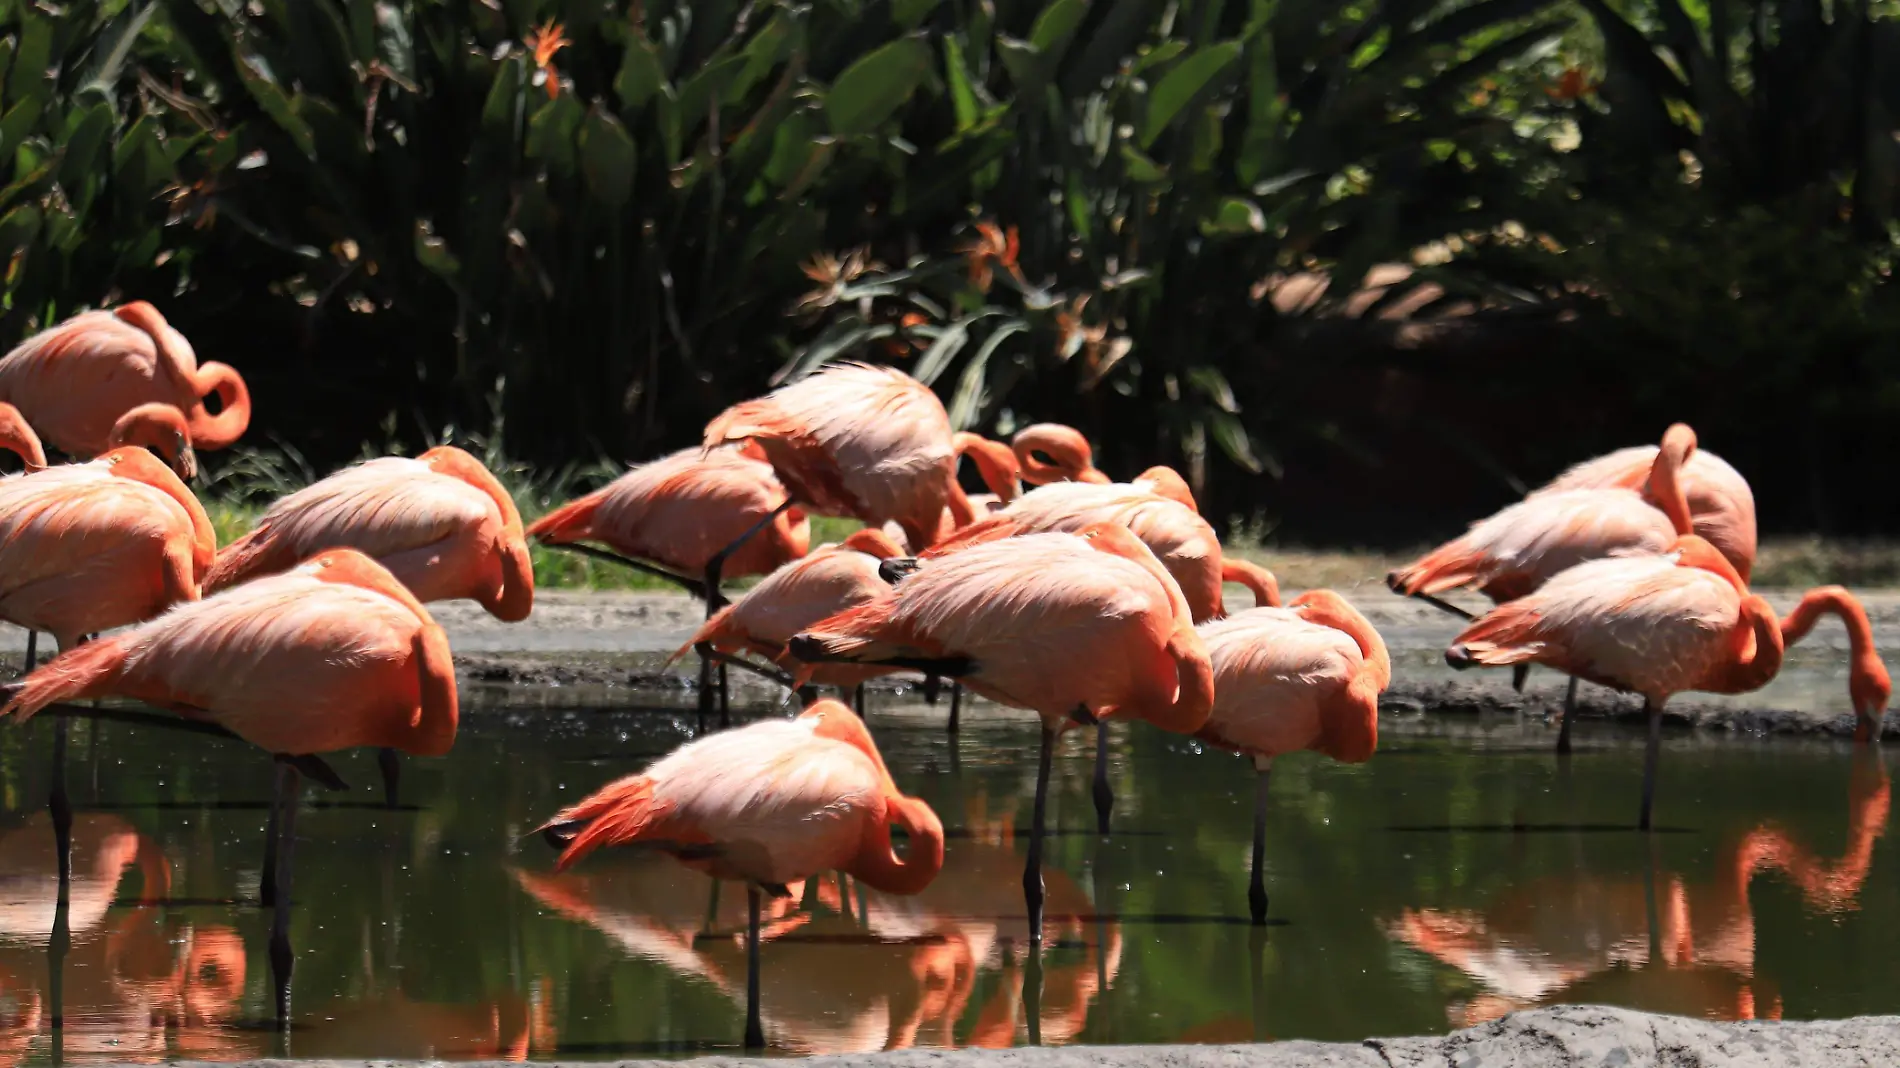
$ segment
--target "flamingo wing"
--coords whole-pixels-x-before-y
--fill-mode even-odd
[[[768,463],[745,456],[736,449],[717,449],[705,454],[690,448],[633,469],[583,501],[570,506],[578,522],[561,523],[559,511],[534,524],[530,533],[555,542],[596,540],[630,556],[652,560],[681,571],[698,574],[712,556],[785,501],[787,494]],[[770,531],[751,540],[727,564],[723,573],[730,576],[769,572],[776,563],[763,549]]]
[[[90,457],[107,450],[112,426],[121,414],[143,401],[172,400],[160,379],[156,347],[151,336],[107,310],[83,313],[26,339],[0,360],[0,399],[15,404],[49,443],[73,456]]]
[[[1663,553],[1675,541],[1676,533],[1667,516],[1630,489],[1586,489],[1540,494],[1503,509],[1392,577],[1394,588],[1408,594],[1432,594],[1466,585],[1483,587],[1502,600],[1529,593],[1560,572],[1583,561],[1605,557]]]
[[[1752,490],[1745,478],[1729,463],[1715,454],[1698,448],[1683,468],[1680,479],[1691,510],[1694,532],[1710,541],[1737,569],[1746,581],[1757,553],[1756,510]],[[1652,444],[1621,449],[1573,466],[1528,496],[1532,498],[1575,490],[1621,488],[1640,490],[1660,449]]]
[[[847,548],[822,552],[782,568],[762,580],[733,605],[733,625],[751,639],[781,646],[803,629],[827,617],[872,600],[891,588],[879,575],[879,559]]]

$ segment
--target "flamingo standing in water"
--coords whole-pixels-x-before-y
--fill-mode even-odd
[[[541,829],[549,841],[562,849],[556,870],[563,870],[599,847],[644,845],[672,855],[713,877],[745,882],[749,904],[746,1049],[763,1047],[763,1031],[759,1011],[759,922],[762,890],[776,897],[790,896],[786,885],[837,868],[886,893],[916,894],[936,878],[943,861],[943,828],[928,804],[899,793],[864,723],[840,702],[818,701],[793,721],[763,721],[691,742],[639,774],[618,780],[561,812]],[[908,855],[900,859],[892,845],[893,823],[909,835]]]
[[[808,553],[810,522],[792,502],[758,445],[750,444],[709,450],[687,449],[633,468],[605,487],[551,511],[529,527],[528,532],[544,544],[599,555],[678,584],[705,602],[708,618],[726,603],[719,590],[721,576],[764,575]],[[713,659],[702,656],[699,695],[702,726],[714,700]],[[721,712],[727,714],[724,667],[718,674]],[[603,544],[613,551],[605,555],[587,543]]]
[[[1211,715],[1196,737],[1250,756],[1257,771],[1249,900],[1253,924],[1264,925],[1267,908],[1263,860],[1270,767],[1276,755],[1312,749],[1345,763],[1361,763],[1371,758],[1377,742],[1378,697],[1390,683],[1391,663],[1384,642],[1368,620],[1332,590],[1311,590],[1296,598],[1288,608],[1255,608],[1198,627],[1213,667],[1215,700]]]
[[[1670,426],[1637,488],[1605,483],[1597,487],[1544,489],[1474,525],[1468,532],[1386,577],[1392,591],[1417,598],[1468,618],[1472,616],[1438,599],[1435,595],[1460,587],[1475,587],[1498,604],[1532,593],[1556,574],[1582,561],[1614,556],[1655,555],[1666,551],[1677,537],[1693,532],[1693,515],[1685,487],[1685,471],[1697,454],[1695,432],[1683,423]],[[1578,681],[1573,675],[1567,688],[1557,753],[1569,753]],[[1521,689],[1529,665],[1514,668],[1514,687]]]
[[[73,457],[90,458],[113,448],[112,430],[122,416],[143,404],[159,403],[178,409],[187,419],[191,446],[207,452],[233,444],[248,428],[251,405],[245,382],[233,368],[217,362],[199,364],[192,346],[151,304],[137,300],[115,309],[85,312],[23,341],[0,361],[0,400],[17,406],[48,443]],[[222,410],[213,416],[203,400],[213,393],[220,398]]]
[[[288,932],[291,854],[302,773],[309,772],[334,789],[343,785],[318,755],[354,747],[386,747],[434,757],[450,750],[458,724],[457,693],[447,639],[420,602],[388,571],[358,550],[328,550],[285,573],[246,583],[119,633],[65,651],[15,685],[1,714],[25,720],[55,702],[120,695],[176,712],[186,721],[251,742],[278,758],[278,782],[265,865],[274,912],[270,947],[280,1026],[288,1021],[291,960]]]
[[[1639,828],[1650,829],[1663,704],[1675,693],[1691,690],[1719,693],[1748,693],[1768,683],[1780,670],[1787,632],[1804,637],[1820,614],[1839,614],[1847,624],[1855,650],[1850,664],[1849,691],[1858,722],[1857,738],[1875,738],[1891,692],[1890,677],[1874,650],[1864,612],[1845,590],[1829,586],[1809,592],[1784,626],[1764,599],[1751,593],[1732,565],[1707,540],[1691,535],[1680,537],[1667,555],[1590,561],[1568,569],[1531,594],[1499,606],[1464,629],[1445,655],[1454,668],[1540,662],[1610,687],[1644,695],[1649,727]]]
[[[143,448],[123,447],[87,463],[45,468],[41,444],[15,408],[0,403],[0,446],[19,455],[29,466],[28,473],[0,479],[0,619],[27,628],[26,671],[37,663],[37,631],[50,631],[62,652],[78,645],[86,635],[149,619],[176,603],[196,600],[215,551],[215,533],[202,507],[178,475]],[[54,727],[52,789],[47,802],[62,857],[69,846],[72,814],[64,783],[64,756],[69,722],[62,717]],[[181,430],[182,415],[165,405],[149,405],[126,416],[156,430],[153,444],[184,449],[169,458],[175,464],[190,453],[172,433]]]
[[[1145,544],[1181,588],[1195,624],[1224,616],[1223,582],[1236,582],[1252,591],[1256,606],[1277,606],[1280,602],[1278,582],[1268,570],[1236,557],[1225,557],[1215,530],[1192,507],[1135,484],[1060,482],[1035,489],[988,519],[970,525],[924,555],[931,558],[954,553],[981,542],[1033,532],[1074,532],[1104,521],[1124,526]],[[1107,834],[1113,798],[1107,775],[1107,723],[1098,723],[1094,795],[1099,833]]]
[[[824,547],[773,572],[734,603],[718,611],[671,657],[674,661],[692,649],[709,649],[727,655],[750,651],[789,668],[784,646],[794,635],[815,622],[873,599],[892,584],[883,576],[884,561],[903,556],[898,546],[882,531],[866,527],[850,534],[842,544]],[[863,715],[863,681],[887,673],[888,669],[828,664],[816,670],[809,682],[856,690],[857,714]]]
[[[374,558],[422,602],[464,598],[475,600],[496,619],[517,623],[530,615],[534,597],[533,567],[516,504],[492,473],[477,458],[454,446],[438,446],[415,458],[383,457],[349,467],[278,501],[251,531],[222,550],[203,584],[207,595],[261,576],[279,573],[326,549],[354,548]],[[388,806],[396,806],[400,766],[394,749],[378,753]]]
[[[958,679],[975,692],[1003,704],[1034,711],[1042,721],[1040,757],[1024,886],[1032,939],[1040,942],[1043,892],[1041,855],[1051,761],[1057,736],[1072,720],[1088,724],[1111,715],[1139,718],[1176,733],[1190,733],[1204,724],[1214,699],[1212,671],[1179,587],[1147,548],[1121,525],[1100,523],[1077,534],[1034,534],[984,543],[921,564],[916,572],[875,600],[815,624],[788,642],[788,653],[809,665],[837,663],[915,668]]]

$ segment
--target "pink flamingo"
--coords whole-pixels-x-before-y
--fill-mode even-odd
[[[1682,475],[1697,453],[1695,432],[1683,423],[1670,426],[1637,488],[1614,485],[1540,491],[1476,524],[1467,533],[1386,577],[1393,592],[1415,597],[1469,619],[1474,617],[1438,599],[1437,594],[1460,587],[1475,587],[1497,604],[1532,593],[1551,577],[1583,561],[1613,556],[1654,555],[1667,551],[1678,536],[1692,533],[1692,513]],[[1573,675],[1567,689],[1557,752],[1568,754],[1578,683]],[[1521,689],[1529,667],[1525,663],[1514,668],[1514,687]]]
[[[1093,466],[1091,446],[1079,431],[1062,424],[1040,423],[1023,428],[1011,439],[1024,482],[1039,486],[1065,481],[1106,484],[1113,481]],[[1174,500],[1198,512],[1198,505],[1186,481],[1173,468],[1158,464],[1142,472],[1131,484],[1140,490]]]
[[[747,885],[749,911],[746,1049],[764,1046],[758,1001],[761,889],[775,897],[790,896],[786,885],[835,868],[888,893],[915,894],[928,886],[942,868],[944,831],[935,813],[922,801],[899,793],[863,721],[838,701],[816,702],[794,721],[766,720],[690,742],[641,773],[618,780],[556,815],[540,830],[561,852],[556,869],[563,870],[600,846],[643,846],[665,852],[718,879],[742,881]],[[891,841],[893,823],[909,835],[908,856],[898,858]]]
[[[1150,491],[1141,484],[1059,482],[1034,489],[988,519],[970,525],[924,555],[931,558],[960,551],[970,545],[1031,532],[1075,532],[1094,524],[1108,522],[1124,526],[1146,545],[1180,587],[1196,624],[1224,616],[1223,582],[1236,582],[1252,591],[1256,606],[1277,606],[1280,601],[1277,579],[1266,569],[1235,557],[1226,557],[1213,527],[1188,505]],[[1107,834],[1114,799],[1107,774],[1108,746],[1106,723],[1098,723],[1094,795],[1099,833]]]
[[[348,467],[275,503],[253,530],[222,550],[204,584],[207,595],[261,576],[282,572],[317,553],[331,548],[355,548],[373,557],[422,602],[464,598],[475,600],[494,617],[509,622],[524,620],[533,608],[534,576],[520,516],[512,498],[480,461],[459,448],[440,445],[415,458],[383,457]]]
[[[216,362],[199,365],[190,343],[149,303],[136,301],[117,308],[83,313],[29,338],[0,359],[0,400],[16,405],[51,445],[77,458],[91,458],[112,448],[112,430],[123,415],[142,405],[155,402],[177,408],[188,420],[190,444],[201,450],[225,449],[247,430],[252,405],[244,381],[233,368]],[[215,392],[223,407],[217,415],[209,414],[203,398]]]
[[[1757,551],[1757,529],[1755,505],[1749,483],[1726,461],[1706,450],[1696,449],[1680,467],[1679,478],[1690,512],[1692,531],[1711,543],[1727,558],[1745,582],[1749,581]],[[1531,494],[1530,498],[1576,490],[1614,488],[1637,489],[1646,487],[1661,447],[1645,445],[1629,447],[1574,465]],[[1649,499],[1661,508],[1661,498],[1651,495]]]
[[[416,755],[441,756],[453,745],[458,716],[456,687],[447,639],[420,602],[387,570],[357,550],[326,551],[290,571],[249,582],[116,634],[62,652],[15,686],[1,714],[24,720],[57,702],[119,695],[169,710],[206,732],[234,735],[277,756],[278,775],[265,868],[274,877],[264,890],[275,907],[270,949],[281,1025],[288,1021],[291,956],[288,935],[291,849],[303,772],[336,789],[343,785],[318,755],[359,746],[395,748]]]
[[[531,613],[534,596],[533,567],[516,504],[494,475],[475,457],[454,446],[438,446],[415,458],[385,457],[351,466],[278,501],[249,533],[222,549],[203,584],[206,596],[264,575],[277,574],[326,549],[354,548],[375,559],[422,602],[465,598],[474,600],[499,620],[518,623]],[[396,807],[401,767],[395,750],[384,748],[378,754],[388,807]]]
[[[1021,473],[1016,456],[1009,446],[969,432],[958,432],[952,436],[953,450],[959,463],[966,455],[972,458],[989,493],[968,495],[953,477],[945,510],[940,516],[932,543],[948,538],[957,530],[995,512],[1022,494]],[[891,519],[880,528],[894,543],[903,544],[908,540],[902,525]],[[911,551],[922,551],[923,545]]]
[[[1844,589],[1828,587],[1809,592],[1784,628],[1764,599],[1751,593],[1732,565],[1706,540],[1692,534],[1678,539],[1668,555],[1590,561],[1565,571],[1531,594],[1499,606],[1464,629],[1445,654],[1453,668],[1540,662],[1610,687],[1643,694],[1649,727],[1639,828],[1650,828],[1663,704],[1676,692],[1744,693],[1765,685],[1781,668],[1787,630],[1802,637],[1821,613],[1841,614],[1855,646],[1848,685],[1859,724],[1856,737],[1875,737],[1891,692],[1890,676],[1874,651],[1864,613]]]
[[[891,586],[883,574],[884,561],[903,556],[898,546],[882,531],[867,527],[852,533],[842,544],[824,547],[773,572],[734,603],[718,611],[668,660],[669,664],[693,648],[725,655],[750,652],[789,668],[784,645],[802,629],[822,619],[872,600]],[[863,682],[889,670],[848,665],[826,665],[813,672],[810,682],[856,690],[857,714],[863,715]],[[774,677],[790,686],[792,679],[787,675]]]
[[[917,571],[877,599],[813,625],[788,643],[789,654],[807,664],[842,663],[913,668],[959,679],[966,687],[999,703],[1036,712],[1042,722],[1040,758],[1024,886],[1033,940],[1041,940],[1041,854],[1051,760],[1058,733],[1073,720],[1088,724],[1111,715],[1138,718],[1179,734],[1195,731],[1205,722],[1214,698],[1211,668],[1179,588],[1145,546],[1119,524],[1098,524],[1075,534],[1032,534],[980,544],[921,564]]]
[[[895,520],[914,551],[933,544],[954,485],[956,451],[947,411],[928,387],[896,369],[853,363],[830,364],[763,397],[734,405],[709,423],[704,434],[705,447],[748,440],[757,441],[793,499],[821,514],[854,517],[875,528]]]
[[[633,468],[607,486],[557,508],[532,524],[527,531],[543,544],[602,557],[678,584],[705,602],[708,618],[726,603],[720,592],[721,577],[766,574],[808,553],[810,521],[792,502],[758,445],[749,442],[736,447],[684,450]],[[721,666],[715,692],[713,660],[702,656],[699,693],[702,728],[716,691],[723,716],[729,716],[725,672]],[[612,552],[604,552],[587,543],[606,545]]]
[[[1196,736],[1215,745],[1251,756],[1257,773],[1249,899],[1253,924],[1264,925],[1268,903],[1263,866],[1269,775],[1274,756],[1311,749],[1346,763],[1361,763],[1371,758],[1377,743],[1378,697],[1390,683],[1391,663],[1383,640],[1368,620],[1333,590],[1311,590],[1296,598],[1288,608],[1256,608],[1198,626],[1213,667],[1215,700],[1209,719]]]

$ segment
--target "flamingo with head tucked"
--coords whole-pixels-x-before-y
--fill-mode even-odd
[[[788,653],[810,666],[834,663],[913,668],[951,677],[993,701],[1035,712],[1043,723],[1031,841],[1024,879],[1033,940],[1041,938],[1041,853],[1051,761],[1057,734],[1072,722],[1092,723],[1109,715],[1139,718],[1176,733],[1191,733],[1205,722],[1214,697],[1211,668],[1179,587],[1146,547],[1122,526],[1104,522],[1075,533],[1032,534],[982,543],[921,564],[916,571],[875,600],[814,624],[788,642]]]
[[[1,714],[24,720],[57,702],[119,695],[176,712],[183,720],[235,735],[279,758],[267,871],[275,870],[271,951],[280,1026],[288,1020],[291,959],[289,941],[290,857],[302,770],[341,786],[318,755],[357,746],[392,748],[419,755],[440,756],[452,747],[458,720],[456,684],[446,637],[419,601],[388,570],[356,550],[327,551],[286,572],[245,583],[121,632],[66,650],[15,685]]]
[[[741,441],[756,441],[794,500],[821,514],[857,518],[870,527],[896,521],[914,550],[934,543],[945,510],[952,498],[957,453],[948,414],[932,390],[899,370],[854,363],[830,364],[765,396],[732,406],[708,424],[703,438],[706,448]]]
[[[224,448],[235,442],[248,427],[252,402],[242,377],[230,366],[213,362],[199,364],[192,346],[150,303],[138,300],[111,310],[85,312],[27,339],[0,360],[0,400],[14,404],[52,447],[79,458],[91,458],[113,448],[112,429],[125,414],[142,405],[156,402],[177,409],[187,421],[191,446],[202,452]],[[215,393],[223,406],[215,416],[208,411],[204,398]]]
[[[1613,688],[1643,694],[1649,724],[1639,828],[1650,828],[1663,704],[1675,693],[1691,690],[1719,693],[1746,693],[1765,685],[1780,670],[1788,630],[1804,636],[1820,614],[1837,613],[1847,622],[1856,653],[1850,665],[1850,693],[1862,738],[1876,734],[1892,690],[1888,672],[1872,649],[1871,633],[1857,602],[1836,586],[1811,591],[1784,627],[1765,600],[1751,593],[1726,557],[1697,535],[1680,537],[1667,555],[1597,560],[1573,566],[1527,596],[1502,604],[1471,624],[1455,640],[1445,657],[1454,668],[1540,662]]]
[[[1249,899],[1253,924],[1264,924],[1268,904],[1263,865],[1269,774],[1273,758],[1294,751],[1315,750],[1347,764],[1368,761],[1377,744],[1378,697],[1391,682],[1390,658],[1382,638],[1366,618],[1332,590],[1310,590],[1295,599],[1288,608],[1254,608],[1198,627],[1213,667],[1215,700],[1209,719],[1196,736],[1215,745],[1251,756],[1257,773]]]
[[[749,905],[746,1049],[760,1049],[764,1044],[758,994],[761,892],[788,897],[787,885],[826,871],[842,870],[876,889],[914,895],[935,879],[943,861],[943,828],[928,804],[899,793],[863,721],[839,702],[819,701],[794,720],[762,721],[692,741],[639,774],[616,781],[556,815],[541,830],[560,850],[559,871],[602,846],[642,846],[670,854],[713,877],[745,882]],[[909,838],[908,856],[900,858],[893,848],[892,825],[902,828]]]

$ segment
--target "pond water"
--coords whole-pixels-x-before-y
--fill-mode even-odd
[[[1246,762],[1134,724],[1114,728],[1115,834],[1092,833],[1090,734],[1068,735],[1056,762],[1047,868],[1050,940],[1038,959],[1028,954],[1020,878],[1037,736],[1028,717],[978,705],[955,740],[916,698],[873,693],[870,721],[901,788],[929,800],[951,830],[943,876],[919,898],[898,899],[823,877],[769,915],[761,1008],[774,1051],[812,1053],[924,1046],[1241,1041],[1441,1032],[1534,1004],[1582,1000],[1717,1018],[1839,1016],[1900,1010],[1892,953],[1900,943],[1900,863],[1886,842],[1890,781],[1880,753],[1844,744],[1681,734],[1665,738],[1656,835],[1633,832],[1642,753],[1637,733],[1585,722],[1567,768],[1553,758],[1543,723],[1434,716],[1389,724],[1371,764],[1347,768],[1307,755],[1276,764],[1267,851],[1272,924],[1251,928],[1245,898],[1253,773]],[[444,760],[405,760],[402,808],[385,810],[369,753],[337,758],[350,793],[308,792],[298,825],[291,933],[295,955],[292,1031],[273,1032],[267,912],[256,907],[271,764],[243,744],[111,722],[75,723],[66,772],[76,811],[66,952],[51,948],[57,881],[46,797],[52,731],[46,722],[0,732],[0,1064],[261,1056],[611,1058],[736,1050],[744,1018],[744,896],[662,858],[597,857],[560,876],[533,828],[564,804],[687,740],[695,718],[681,708],[504,708],[471,686],[456,751]]]

